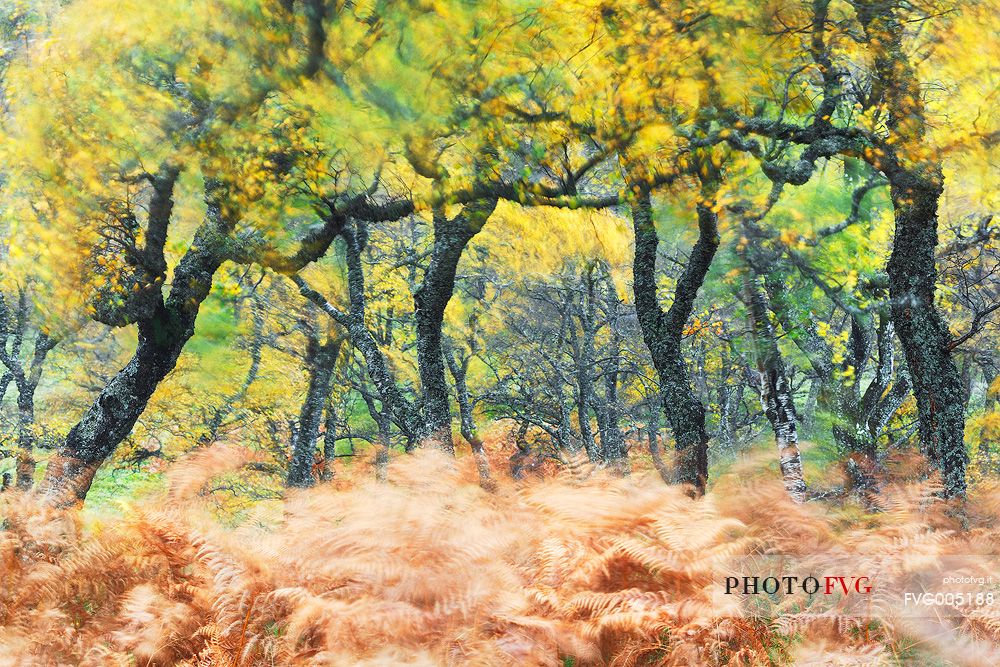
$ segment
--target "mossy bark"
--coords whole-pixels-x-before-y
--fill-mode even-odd
[[[702,203],[697,206],[699,236],[684,270],[677,283],[672,304],[665,313],[657,296],[656,263],[658,239],[652,215],[652,205],[650,195],[644,191],[631,206],[635,241],[633,268],[634,294],[637,314],[644,341],[649,351],[660,382],[660,390],[667,419],[675,440],[675,481],[691,486],[696,495],[704,494],[708,477],[708,435],[705,423],[705,409],[693,389],[681,345],[685,325],[693,311],[695,298],[706,277],[719,244],[716,213]]]

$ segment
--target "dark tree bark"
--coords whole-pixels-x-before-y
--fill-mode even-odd
[[[17,488],[25,491],[30,490],[34,482],[36,463],[33,453],[35,442],[34,428],[35,424],[34,399],[34,389],[22,391],[19,389],[17,402],[18,414],[18,449],[15,468]]]
[[[335,474],[334,463],[336,459],[337,425],[337,421],[336,410],[333,404],[333,392],[329,392],[324,414],[323,459],[323,467],[320,474],[320,481],[327,482],[333,479]]]
[[[48,353],[54,348],[58,340],[39,330],[35,335],[32,353],[28,361],[22,360],[21,353],[30,324],[30,301],[26,289],[20,289],[17,309],[12,313],[4,298],[0,294],[0,363],[7,369],[0,380],[0,401],[11,383],[15,386],[17,394],[16,404],[17,412],[17,450],[15,456],[16,487],[21,490],[30,490],[33,484],[36,465],[33,452],[36,442],[35,395]]]
[[[806,146],[799,158],[784,166],[766,158],[760,146],[751,142],[742,145],[763,160],[762,168],[778,187],[787,183],[800,186],[812,176],[820,159],[840,155],[862,158],[889,180],[895,222],[893,246],[887,266],[892,315],[912,380],[917,403],[921,446],[933,463],[941,469],[946,497],[965,496],[967,455],[964,442],[964,415],[960,375],[951,353],[958,341],[952,339],[945,321],[935,305],[938,207],[944,184],[940,158],[929,152],[923,85],[905,44],[911,19],[906,12],[920,13],[912,4],[882,0],[855,0],[851,2],[863,30],[854,37],[867,48],[872,64],[871,85],[846,90],[842,83],[850,74],[848,66],[834,64],[834,49],[825,38],[830,25],[828,0],[814,0],[809,52],[823,79],[823,91],[811,124],[803,126],[762,118],[740,118],[739,126],[749,132]],[[875,108],[884,119],[887,138],[858,126],[840,127],[830,122],[840,103],[851,97],[864,108]]]
[[[941,469],[946,497],[965,497],[967,456],[964,440],[965,415],[961,377],[951,352],[954,345],[947,324],[935,305],[937,274],[935,251],[938,241],[938,206],[943,190],[943,176],[939,157],[917,157],[926,154],[927,130],[921,82],[903,41],[907,33],[903,15],[907,5],[879,0],[857,0],[853,3],[874,63],[873,92],[886,107],[886,126],[891,139],[864,153],[871,164],[888,178],[895,222],[893,246],[887,266],[893,323],[902,345],[917,402],[920,442],[930,459]]]
[[[558,384],[556,399],[558,400],[559,410],[559,419],[558,440],[560,448],[568,452],[572,455],[576,455],[579,449],[579,443],[575,442],[573,435],[571,420],[573,409],[571,397],[571,392],[565,392],[562,384]]]
[[[676,469],[675,478],[677,482],[691,485],[698,496],[704,493],[708,475],[708,435],[705,424],[705,408],[694,392],[682,349],[683,330],[694,308],[695,298],[705,279],[719,244],[716,213],[708,206],[700,203],[697,208],[699,236],[684,270],[677,283],[672,304],[666,312],[662,309],[657,294],[656,266],[658,239],[653,219],[650,193],[643,191],[632,205],[632,216],[635,235],[634,274],[634,293],[637,313],[644,340],[658,374],[667,419],[675,439]]]
[[[937,208],[941,190],[939,175],[934,175],[929,181],[909,174],[892,177],[891,193],[896,217],[896,230],[893,248],[887,267],[893,319],[905,355],[917,402],[920,440],[925,453],[941,468],[946,496],[964,496],[966,491],[966,468],[968,457],[964,442],[964,394],[960,374],[951,353],[951,335],[934,302],[937,276],[934,253],[937,242]]]
[[[321,343],[316,337],[310,337],[306,354],[306,361],[309,377],[307,392],[300,411],[297,431],[292,443],[290,460],[286,484],[290,487],[308,487],[313,485],[315,481],[313,470],[316,454],[316,447],[324,411],[329,401],[332,388],[332,379],[336,363],[343,341],[341,337],[328,337],[326,341]]]
[[[70,431],[58,453],[51,458],[40,489],[47,502],[62,506],[83,501],[100,466],[131,431],[156,388],[174,367],[184,346],[194,333],[195,323],[201,304],[209,293],[214,275],[225,258],[219,241],[227,236],[232,224],[223,214],[221,190],[218,186],[209,186],[206,195],[208,210],[207,219],[196,232],[190,248],[181,259],[174,272],[170,293],[164,301],[160,290],[163,274],[147,292],[138,324],[138,342],[133,356],[126,366],[113,377],[81,419]],[[174,170],[163,177],[170,179],[169,186],[158,184],[150,208],[150,230],[165,230],[147,236],[147,250],[154,261],[143,268],[165,270],[165,261],[161,263],[165,233],[172,207],[172,189],[178,173]]]
[[[779,455],[779,464],[786,491],[795,502],[804,502],[806,494],[806,486],[803,474],[797,436],[797,417],[794,406],[792,392],[782,356],[778,347],[774,329],[769,317],[769,306],[766,293],[756,278],[746,275],[744,285],[759,377],[759,387],[762,406],[774,432]]]
[[[318,306],[336,322],[346,329],[352,346],[359,351],[364,359],[368,375],[392,423],[396,424],[406,439],[409,448],[417,442],[422,432],[422,422],[418,409],[400,389],[387,359],[366,322],[367,299],[362,255],[367,244],[367,227],[363,221],[358,220],[346,225],[341,233],[345,243],[345,253],[349,299],[349,309],[346,313],[333,306],[318,292],[310,287],[300,275],[292,276],[302,295]]]
[[[489,199],[466,205],[456,217],[448,219],[443,211],[435,211],[433,218],[434,237],[430,261],[421,283],[414,295],[417,336],[417,356],[422,395],[423,427],[422,439],[448,453],[454,453],[451,426],[451,414],[442,343],[442,332],[444,312],[454,292],[456,272],[461,255],[471,240],[483,227],[497,205],[497,199]]]
[[[457,216],[449,219],[440,210],[434,213],[434,235],[430,261],[419,286],[414,292],[417,358],[421,389],[419,406],[404,396],[375,337],[365,322],[366,297],[362,254],[367,243],[367,228],[361,221],[345,226],[341,233],[345,241],[350,301],[349,313],[340,312],[297,276],[293,277],[303,295],[315,303],[347,329],[352,344],[364,357],[369,375],[392,420],[406,436],[409,447],[429,443],[449,453],[454,453],[451,426],[451,413],[443,347],[443,322],[445,310],[454,292],[457,267],[463,252],[469,242],[482,228],[496,206],[496,198],[467,204]]]

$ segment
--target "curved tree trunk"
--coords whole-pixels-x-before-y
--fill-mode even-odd
[[[40,490],[46,502],[60,506],[72,505],[84,500],[98,469],[131,431],[158,385],[174,368],[184,346],[193,335],[200,306],[209,293],[214,275],[224,259],[216,244],[225,233],[227,224],[223,219],[220,202],[213,196],[208,198],[208,217],[196,233],[192,244],[175,269],[169,295],[164,302],[158,292],[153,294],[151,313],[138,320],[138,342],[131,360],[112,378],[80,420],[70,431],[58,453],[50,459]],[[156,203],[166,210],[161,212],[163,233],[158,242],[160,256],[172,204],[170,200]],[[169,200],[173,182],[166,195]]]
[[[127,365],[114,376],[82,418],[71,430],[59,452],[50,459],[41,490],[48,502],[61,506],[71,505],[84,500],[99,466],[108,458],[131,431],[157,386],[175,366],[183,346],[194,332],[194,314],[174,321],[165,309],[154,320],[139,323],[139,340],[135,353]],[[209,272],[203,291],[207,295],[211,274]]]
[[[887,266],[892,314],[897,334],[902,344],[917,401],[920,441],[925,452],[942,471],[945,496],[965,496],[968,457],[964,442],[964,398],[960,374],[951,353],[953,342],[946,323],[934,304],[937,278],[935,251],[938,240],[938,205],[944,187],[940,162],[927,156],[927,127],[920,79],[903,42],[905,33],[900,5],[879,0],[857,0],[855,7],[873,57],[877,85],[887,107],[886,126],[892,138],[872,161],[888,177],[895,221],[893,247]]]
[[[442,343],[442,333],[444,312],[453,295],[457,267],[462,254],[469,242],[482,228],[495,208],[497,202],[494,198],[467,205],[460,214],[450,220],[440,211],[434,214],[434,235],[431,258],[421,284],[414,294],[417,335],[417,361],[421,386],[424,427],[423,439],[446,452],[454,454],[451,425],[451,414]]]
[[[937,276],[934,253],[937,242],[937,208],[941,190],[941,184],[897,176],[891,186],[896,223],[895,241],[887,267],[892,314],[897,334],[901,342],[917,400],[920,441],[925,452],[942,471],[946,496],[964,496],[966,489],[966,468],[968,457],[964,442],[965,400],[961,377],[951,353],[951,335],[934,302]]]
[[[705,424],[705,408],[694,392],[684,358],[681,345],[684,328],[693,310],[696,296],[705,279],[719,244],[716,213],[701,203],[697,207],[699,236],[683,273],[677,281],[673,302],[667,312],[663,311],[657,297],[656,262],[658,239],[652,216],[652,204],[649,192],[642,192],[631,207],[635,235],[634,274],[634,293],[637,313],[644,340],[658,374],[667,419],[675,439],[675,481],[691,485],[698,496],[704,493],[708,475],[707,449],[709,439]]]

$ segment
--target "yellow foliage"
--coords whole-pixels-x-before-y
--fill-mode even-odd
[[[630,260],[631,231],[629,222],[609,211],[575,210],[547,207],[525,207],[502,201],[481,234],[472,242],[489,253],[493,266],[521,277],[537,276],[556,272],[568,258],[603,259],[613,267],[624,267]]]

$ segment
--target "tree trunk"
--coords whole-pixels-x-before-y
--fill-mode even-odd
[[[292,451],[286,483],[291,487],[310,487],[316,482],[313,473],[317,443],[323,412],[329,400],[333,373],[342,343],[342,338],[333,338],[320,345],[317,341],[310,341],[312,349],[307,352],[307,362],[309,370],[309,383],[305,399],[301,407],[297,432],[292,444]]]
[[[968,457],[964,442],[964,393],[960,375],[951,353],[951,335],[934,302],[937,276],[934,253],[937,243],[937,208],[941,190],[940,181],[931,182],[897,176],[890,185],[896,224],[894,245],[887,267],[893,321],[903,349],[917,401],[920,440],[924,451],[942,471],[945,496],[965,496]]]
[[[34,388],[29,389],[19,389],[17,404],[18,410],[18,450],[16,458],[16,485],[18,489],[26,491],[30,490],[34,481],[36,463],[33,453],[35,439]]]
[[[392,422],[389,415],[385,409],[380,410],[376,405],[374,396],[362,388],[361,394],[371,416],[377,427],[377,432],[375,444],[376,448],[374,463],[375,476],[378,481],[383,482],[387,480],[390,448],[391,442],[391,428]]]
[[[723,381],[718,390],[719,412],[719,434],[723,450],[729,454],[736,454],[736,412],[741,402],[743,389],[742,384],[737,385],[730,382],[728,378]]]
[[[590,461],[594,463],[604,462],[603,452],[598,448],[591,423],[591,410],[596,411],[596,399],[594,389],[593,373],[596,355],[596,315],[593,297],[592,277],[588,268],[582,277],[581,284],[583,296],[580,304],[573,303],[572,308],[576,310],[580,321],[581,335],[578,336],[574,325],[570,325],[569,335],[574,354],[577,397],[577,419],[583,445]]]
[[[575,442],[573,436],[571,420],[571,416],[573,411],[572,398],[572,391],[567,395],[562,383],[558,383],[555,397],[558,401],[560,418],[559,420],[558,439],[560,448],[575,456],[579,449],[579,443]]]
[[[816,378],[813,383],[818,385],[817,404],[834,418],[832,433],[839,450],[847,459],[847,470],[852,486],[868,498],[878,490],[878,472],[877,445],[887,423],[909,390],[906,379],[894,377],[893,327],[887,310],[877,311],[878,327],[872,324],[876,314],[850,306],[843,306],[850,318],[850,332],[847,344],[847,357],[838,365],[834,363],[834,350],[818,333],[810,314],[800,313],[786,292],[783,277],[772,269],[765,278],[759,276],[763,271],[760,261],[750,258],[753,268],[764,283],[771,310],[787,334],[808,359]],[[866,375],[873,341],[877,344],[878,363],[874,374],[863,394],[861,390],[862,378]],[[866,296],[873,301],[880,301],[886,296],[880,287],[871,285]]]
[[[526,421],[521,421],[514,435],[514,442],[516,450],[509,459],[510,467],[510,474],[512,479],[517,480],[523,479],[525,470],[528,465],[528,459],[530,455],[530,449],[527,443],[526,438],[530,424]]]
[[[708,475],[708,435],[705,424],[705,409],[693,390],[681,345],[684,328],[693,310],[696,296],[705,279],[719,244],[716,214],[707,206],[699,204],[697,208],[699,235],[683,273],[677,281],[673,302],[667,312],[662,310],[657,296],[656,263],[658,239],[652,216],[652,202],[648,192],[642,192],[632,206],[633,225],[635,234],[634,275],[634,292],[637,315],[644,340],[658,374],[667,419],[675,439],[676,466],[675,481],[692,486],[696,495],[704,494]]]
[[[348,287],[350,302],[350,312],[342,322],[347,328],[352,345],[361,352],[369,375],[382,402],[392,420],[400,429],[411,446],[419,436],[420,427],[416,408],[399,389],[388,362],[366,323],[367,296],[365,292],[365,279],[362,261],[362,253],[367,243],[367,229],[363,222],[358,221],[355,227],[346,227],[343,233],[346,243],[346,260],[348,271]],[[300,290],[309,297],[313,293],[300,283]]]
[[[1000,411],[1000,394],[990,396],[990,390],[998,375],[996,363],[991,355],[982,355],[979,359],[979,363],[986,389],[984,410]],[[997,467],[995,461],[995,440],[987,433],[982,433],[977,451],[983,474],[997,474]]]
[[[459,406],[461,434],[471,447],[475,459],[481,487],[487,490],[495,490],[495,485],[491,473],[489,460],[486,454],[483,441],[478,433],[473,416],[472,402],[467,382],[469,359],[459,359],[449,349],[446,353],[448,363],[455,385],[456,399]]]
[[[159,384],[175,366],[183,347],[193,335],[200,305],[209,294],[213,277],[224,259],[217,245],[220,236],[226,235],[226,223],[223,219],[220,202],[211,195],[208,199],[208,218],[196,232],[192,244],[175,269],[169,295],[165,302],[157,292],[152,304],[152,313],[138,321],[138,342],[131,360],[112,378],[80,420],[70,431],[58,453],[50,459],[40,490],[47,503],[68,507],[84,500],[98,469],[130,432]]]
[[[130,432],[158,385],[174,367],[183,346],[193,333],[194,321],[192,316],[189,328],[172,320],[163,312],[159,318],[139,324],[139,340],[135,353],[127,365],[114,376],[82,418],[71,430],[59,452],[50,459],[41,489],[48,502],[61,506],[71,505],[84,500],[99,466],[107,459]]]
[[[604,370],[605,395],[604,424],[601,435],[604,460],[619,474],[628,474],[629,468],[625,438],[620,426],[619,399],[618,388],[621,351],[621,333],[619,329],[619,303],[613,280],[608,272],[605,287],[605,305],[610,336],[606,363]]]
[[[18,452],[16,461],[17,487],[22,490],[30,490],[34,482],[36,463],[33,452],[36,442],[35,427],[36,429],[34,398],[40,380],[46,357],[56,344],[56,340],[43,333],[39,333],[35,340],[32,360],[26,374],[23,366],[18,368],[15,377],[18,395],[17,401],[18,415]]]
[[[941,469],[946,497],[965,497],[967,454],[964,442],[965,415],[961,378],[951,353],[952,341],[948,327],[935,304],[937,273],[934,253],[938,242],[938,207],[943,188],[943,174],[937,158],[918,157],[928,154],[926,121],[921,82],[903,42],[906,31],[899,5],[878,0],[859,0],[854,4],[873,58],[876,89],[886,103],[889,140],[870,160],[888,177],[895,222],[893,246],[887,266],[893,320],[904,351],[917,402],[920,440],[924,452]]]
[[[804,502],[806,494],[806,489],[798,446],[797,431],[797,421],[790,384],[783,360],[777,345],[774,328],[770,321],[767,296],[757,279],[749,276],[744,277],[751,329],[755,345],[755,356],[759,374],[761,403],[767,418],[773,429],[779,456],[779,465],[786,490],[794,502]]]
[[[0,295],[0,361],[6,369],[0,380],[0,402],[13,382],[17,392],[17,449],[15,457],[16,487],[24,491],[30,490],[33,484],[36,466],[33,451],[36,442],[34,399],[48,353],[56,346],[58,340],[39,330],[35,336],[34,348],[29,362],[22,361],[21,355],[25,333],[30,325],[31,301],[27,291],[23,288],[19,290],[18,306],[15,312],[10,311],[2,295]],[[11,338],[8,351],[7,338]]]
[[[496,200],[486,200],[465,207],[459,215],[449,221],[442,211],[434,213],[434,235],[431,259],[420,286],[414,294],[415,312],[417,328],[417,349],[418,371],[421,385],[424,428],[423,439],[446,452],[454,454],[451,426],[451,415],[442,344],[442,332],[444,312],[453,295],[457,265],[467,244],[482,228],[496,206]]]
[[[323,442],[323,467],[320,474],[320,478],[321,482],[327,482],[332,480],[335,475],[334,463],[336,459],[337,425],[336,420],[336,413],[333,404],[333,392],[329,392],[325,409],[324,420],[325,424]]]

